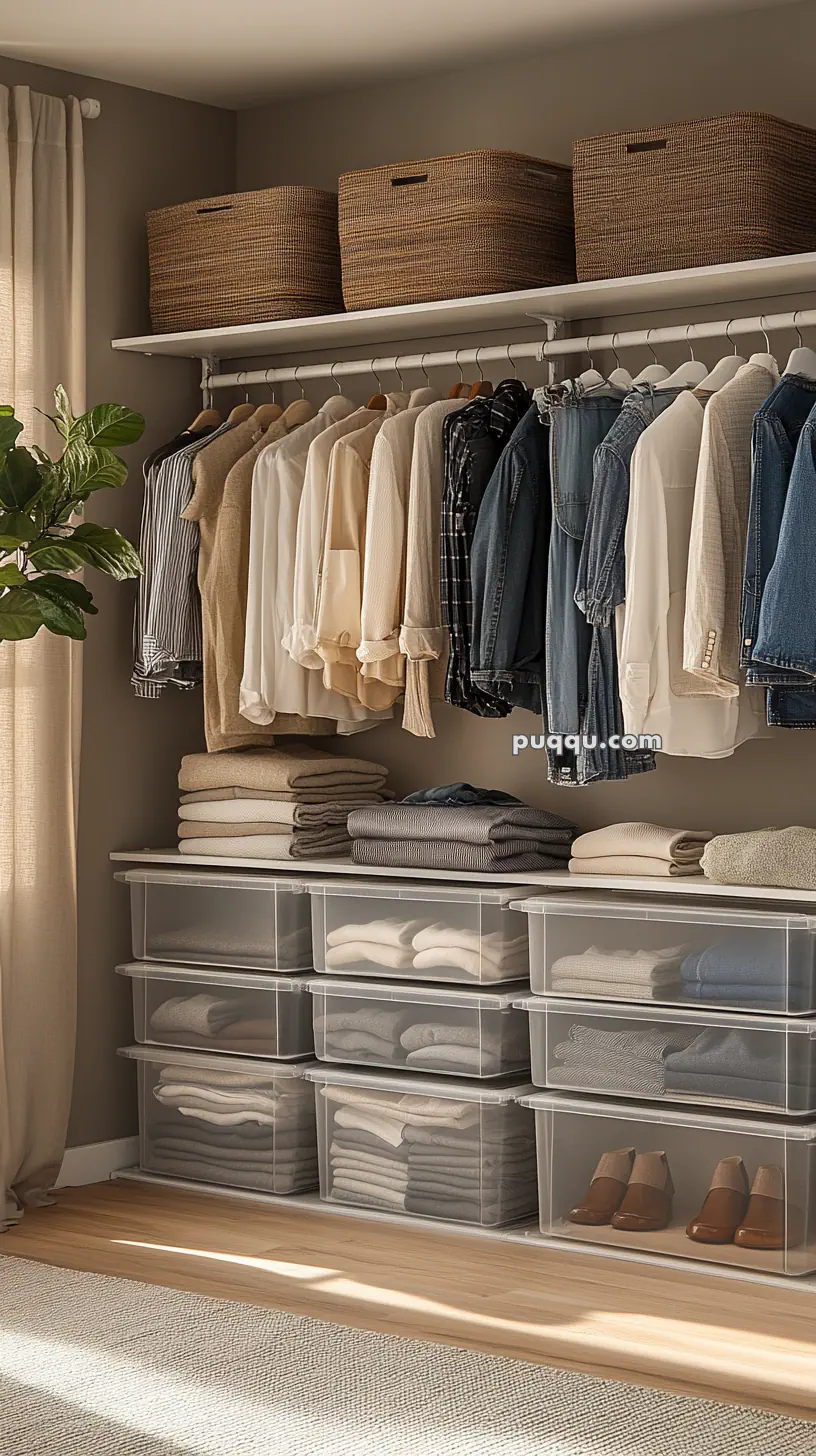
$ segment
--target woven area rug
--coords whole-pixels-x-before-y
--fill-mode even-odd
[[[671,1396],[510,1360],[340,1327],[300,1317],[96,1275],[69,1272],[6,1256],[0,1259],[0,1451],[3,1456],[735,1456],[814,1456],[816,1428],[808,1423],[679,1396]]]

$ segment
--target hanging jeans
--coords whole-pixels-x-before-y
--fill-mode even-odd
[[[549,419],[552,522],[549,545],[546,611],[546,687],[548,730],[551,735],[579,736],[586,708],[591,629],[575,601],[577,575],[592,488],[594,452],[619,417],[625,392],[590,395],[573,386],[536,390],[535,400],[543,419]],[[548,748],[549,779],[560,786],[580,783],[577,752]]]
[[[581,732],[591,745],[580,752],[579,781],[618,780],[656,768],[654,752],[642,750],[631,752],[610,745],[610,737],[626,733],[619,693],[615,613],[625,600],[625,534],[629,502],[629,469],[635,446],[648,425],[672,403],[680,391],[676,388],[657,390],[647,386],[631,389],[614,424],[595,454],[592,491],[575,590],[575,602],[585,614],[592,633],[588,670],[588,700]]]
[[[742,603],[741,663],[746,669],[746,682],[768,686],[767,719],[772,726],[816,728],[816,689],[803,684],[802,675],[754,657],[760,625],[760,616],[767,579],[776,559],[790,482],[800,436],[816,400],[816,381],[800,375],[785,374],[755,416],[752,437],[752,475]]]

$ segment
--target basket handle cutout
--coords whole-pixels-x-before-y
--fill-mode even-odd
[[[414,185],[427,182],[428,180],[428,173],[397,177],[391,177],[391,184],[393,187]]]
[[[231,203],[214,206],[200,207],[196,210],[199,215],[220,212],[231,211],[233,206]]]
[[[628,153],[639,153],[666,149],[668,142],[668,138],[661,138],[642,142],[632,143],[628,143],[626,148]]]

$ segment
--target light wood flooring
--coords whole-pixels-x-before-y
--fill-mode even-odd
[[[30,1211],[19,1225],[0,1238],[0,1255],[15,1255],[62,1267],[108,1274],[312,1316],[336,1323],[459,1346],[720,1400],[729,1400],[816,1420],[816,1291],[791,1281],[782,1288],[711,1277],[688,1267],[657,1267],[509,1243],[283,1207],[279,1208],[157,1186],[120,1181],[60,1191],[56,1207]]]

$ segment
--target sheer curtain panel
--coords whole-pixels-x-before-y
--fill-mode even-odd
[[[81,645],[42,631],[31,641],[0,644],[0,1229],[26,1208],[47,1202],[64,1154],[72,1085],[76,1013],[76,806],[81,704]],[[77,414],[85,408],[84,167],[79,103],[32,93],[28,87],[0,88],[0,403],[12,404],[25,427],[22,441],[58,453],[59,436],[37,410],[52,411],[54,387],[63,382]]]

